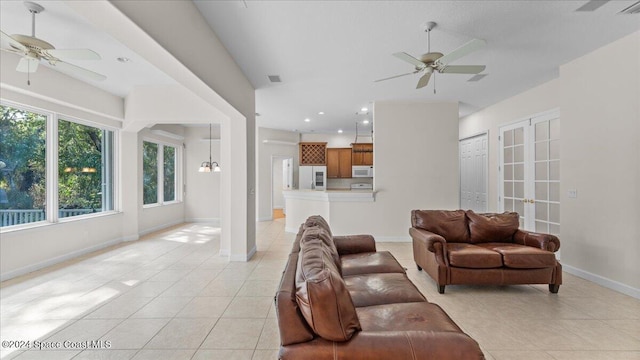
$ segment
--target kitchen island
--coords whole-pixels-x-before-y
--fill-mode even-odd
[[[306,218],[312,215],[321,215],[331,224],[331,228],[337,230],[336,234],[348,231],[353,223],[351,216],[347,217],[341,214],[350,213],[356,216],[359,209],[368,208],[372,208],[374,204],[376,192],[371,190],[355,190],[345,189],[343,190],[326,190],[322,191],[310,190],[287,190],[283,191],[286,205],[285,231],[296,233],[300,225],[304,222]]]

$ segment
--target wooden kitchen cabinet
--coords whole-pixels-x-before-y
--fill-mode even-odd
[[[352,178],[352,148],[327,148],[327,178]]]
[[[373,143],[352,143],[352,166],[361,165],[373,165]]]
[[[299,165],[326,165],[326,159],[327,153],[326,142],[301,142],[299,145]]]

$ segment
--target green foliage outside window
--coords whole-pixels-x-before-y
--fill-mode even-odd
[[[164,152],[164,165],[163,163],[164,174],[163,178],[164,178],[163,188],[164,194],[163,201],[167,202],[175,200],[175,165],[176,161],[175,156],[175,148],[170,146],[163,146]]]
[[[46,117],[39,114],[6,106],[0,106],[1,117],[0,122],[0,209],[26,210],[39,209],[44,210],[46,195],[46,169],[45,165],[46,153]]]
[[[144,141],[143,144],[143,204],[151,204],[158,203],[158,144]]]
[[[97,128],[66,121],[60,120],[58,124],[59,142],[58,180],[59,209],[89,209],[93,212],[102,210],[102,135],[103,130]]]

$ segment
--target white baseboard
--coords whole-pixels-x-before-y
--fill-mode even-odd
[[[15,270],[9,271],[0,275],[0,281],[4,281],[48,267],[69,260],[76,258],[89,253],[93,252],[121,243],[124,239],[121,238],[109,241],[72,252],[59,256],[34,264],[22,267]]]
[[[297,234],[297,233],[299,229],[299,227],[292,228],[290,227],[285,227],[285,232],[290,233],[292,233]]]
[[[245,262],[250,260],[256,252],[256,247],[254,246],[249,252],[249,253],[245,255],[241,254],[235,255],[231,255],[230,260],[230,261],[234,261]]]
[[[230,253],[228,249],[220,249],[219,254],[219,256],[225,257],[229,257]]]
[[[374,234],[374,238],[376,242],[400,242],[402,243],[411,242],[412,240],[410,236],[375,236]]]
[[[141,237],[138,235],[134,235],[136,234],[132,235],[124,236],[122,239],[123,242],[129,242],[138,240]]]
[[[186,217],[185,222],[192,223],[205,223],[213,225],[211,226],[220,227],[221,222],[220,218],[187,218]]]
[[[562,265],[563,270],[571,274],[593,282],[600,285],[619,292],[633,297],[639,299],[640,299],[640,289],[634,288],[628,285],[603,277],[599,275],[595,274],[564,264]]]
[[[181,219],[166,223],[159,225],[143,230],[139,232],[139,236],[143,236],[154,232],[162,230],[169,227],[184,223],[184,219]]]
[[[266,221],[272,221],[273,219],[273,217],[271,216],[269,217],[261,217],[257,218],[258,223],[259,222]]]

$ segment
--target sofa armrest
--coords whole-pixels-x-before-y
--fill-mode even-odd
[[[347,236],[334,236],[333,239],[337,249],[339,256],[345,255],[369,252],[376,252],[376,247],[374,238],[370,235],[349,235]]]
[[[414,241],[418,241],[424,243],[428,251],[435,253],[437,252],[437,248],[440,247],[446,256],[446,241],[443,237],[439,235],[423,229],[412,227],[409,232]]]
[[[545,234],[525,231],[521,230],[517,230],[513,237],[515,243],[519,244],[538,248],[552,252],[558,251],[560,247],[560,240],[556,236],[549,234]]]
[[[364,331],[356,333],[348,342],[330,342],[321,338],[317,338],[312,341],[281,347],[280,356],[283,360],[293,359],[300,360],[330,360],[353,359],[355,353],[359,359],[394,359],[401,360],[424,359],[437,359],[441,360],[454,359],[484,359],[484,356],[477,342],[467,335],[461,332],[439,331]]]

